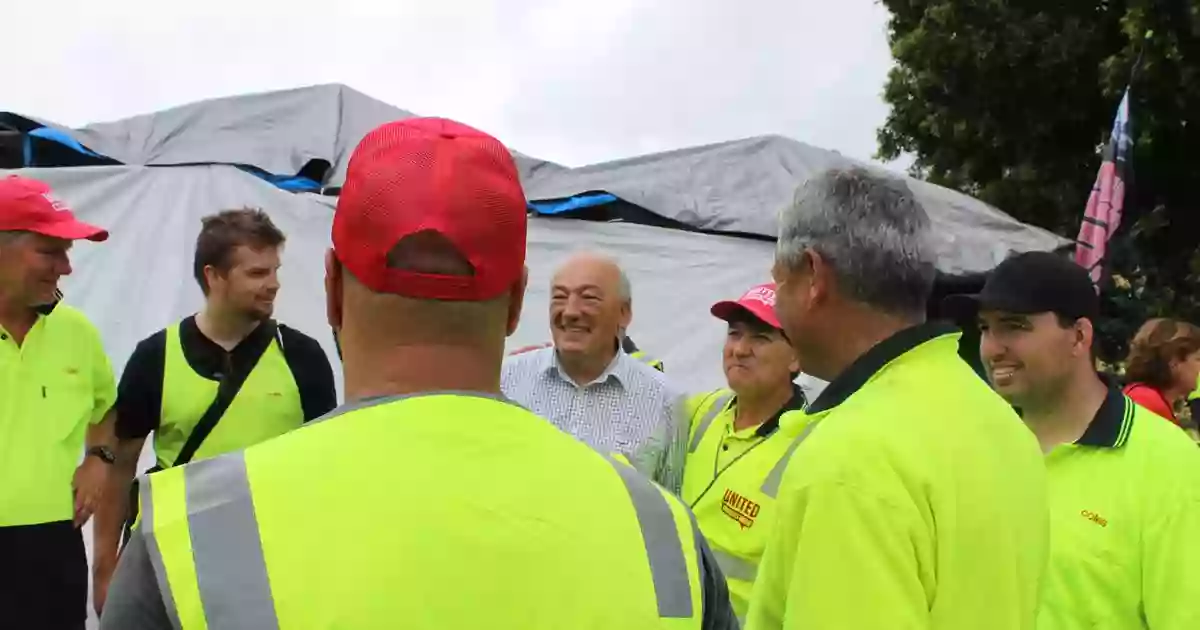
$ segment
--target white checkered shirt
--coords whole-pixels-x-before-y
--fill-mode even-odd
[[[505,396],[550,421],[556,426],[599,451],[607,454],[620,453],[637,469],[670,491],[678,493],[681,487],[688,429],[684,413],[684,395],[668,383],[663,373],[637,360],[620,350],[605,371],[593,381],[581,386],[575,383],[560,366],[553,347],[527,352],[506,358],[502,369],[501,388]]]

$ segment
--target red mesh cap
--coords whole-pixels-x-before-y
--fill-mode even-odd
[[[717,318],[728,321],[739,312],[747,312],[766,324],[777,329],[783,329],[775,311],[776,295],[776,286],[773,282],[754,286],[736,301],[724,301],[718,302],[711,307],[710,312]]]
[[[68,240],[88,240],[100,242],[108,239],[109,233],[102,228],[79,221],[65,204],[52,196],[51,188],[42,181],[13,175],[0,179],[0,231],[25,231]]]
[[[421,299],[480,301],[495,298],[511,288],[523,274],[527,230],[526,201],[512,155],[498,140],[466,125],[440,118],[412,118],[385,124],[366,135],[353,152],[334,216],[332,235],[333,247],[340,262],[360,281],[372,290]],[[464,276],[423,273],[389,267],[389,254],[403,238],[430,231],[448,240],[472,266],[473,274]]]

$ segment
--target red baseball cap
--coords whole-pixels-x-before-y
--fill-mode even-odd
[[[422,299],[481,301],[495,298],[513,286],[523,274],[526,251],[527,205],[513,158],[507,148],[495,138],[455,121],[438,118],[411,118],[384,124],[366,135],[352,154],[334,216],[331,240],[338,259],[358,280],[374,291]],[[388,255],[403,238],[431,230],[449,241],[472,266],[473,275],[459,276],[421,273],[388,266]]]
[[[710,312],[717,318],[728,321],[739,312],[748,312],[764,323],[776,329],[783,329],[775,312],[776,294],[776,286],[773,282],[754,286],[736,301],[724,301],[718,302],[711,307]]]
[[[25,231],[68,240],[78,240],[105,241],[109,235],[106,230],[77,220],[70,209],[62,202],[52,196],[51,188],[42,181],[13,175],[0,179],[0,231]]]

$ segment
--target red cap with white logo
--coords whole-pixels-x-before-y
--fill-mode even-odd
[[[103,241],[108,238],[108,231],[77,220],[66,205],[52,196],[50,187],[41,181],[12,175],[0,179],[0,231],[24,231],[67,240],[80,240]]]
[[[747,312],[764,323],[776,329],[783,329],[775,312],[776,294],[776,285],[772,282],[753,287],[736,301],[722,301],[714,304],[709,311],[717,318],[728,321],[739,312]]]

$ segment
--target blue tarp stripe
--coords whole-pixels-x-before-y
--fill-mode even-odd
[[[528,205],[534,212],[544,215],[552,215],[616,202],[618,198],[610,193],[587,193],[564,199],[529,201]]]
[[[295,175],[278,175],[267,172],[257,168],[243,165],[236,165],[239,169],[262,179],[284,190],[291,192],[318,192],[321,188],[320,183],[308,178]]]
[[[41,138],[59,143],[72,149],[80,153],[94,157],[101,158],[107,157],[98,154],[85,147],[73,138],[59,130],[49,127],[43,127],[29,131],[28,135]]]

